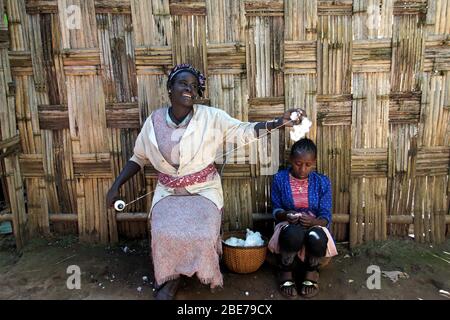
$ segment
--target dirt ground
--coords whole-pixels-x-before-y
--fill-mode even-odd
[[[1,236],[0,241],[0,299],[127,299],[148,300],[153,299],[153,281],[147,241],[125,241],[114,247],[109,246],[80,244],[77,238],[69,236],[33,239],[19,254],[14,248],[13,239],[9,236]],[[441,290],[450,291],[450,239],[440,246],[420,245],[409,239],[372,243],[349,252],[346,244],[338,244],[339,255],[321,272],[320,286],[321,290],[316,299],[437,299],[450,300]],[[176,299],[200,300],[246,300],[285,299],[278,293],[275,268],[267,261],[257,272],[245,275],[231,273],[223,266],[224,280],[224,287],[213,292],[194,278],[184,278]],[[395,282],[386,276],[381,276],[380,289],[368,289],[367,278],[375,273],[367,273],[367,268],[371,265],[378,265],[381,271],[400,271],[405,273]],[[65,284],[69,276],[66,272],[69,265],[78,265],[81,270],[81,289],[69,290]]]

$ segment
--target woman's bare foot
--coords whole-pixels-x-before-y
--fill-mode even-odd
[[[175,296],[179,286],[180,282],[180,278],[168,281],[158,288],[156,294],[155,299],[158,300],[173,300]]]

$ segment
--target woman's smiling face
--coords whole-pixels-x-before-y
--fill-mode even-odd
[[[170,88],[171,92],[170,97],[172,105],[177,105],[185,107],[192,107],[197,96],[199,84],[197,78],[190,72],[184,71],[176,75],[171,87]]]

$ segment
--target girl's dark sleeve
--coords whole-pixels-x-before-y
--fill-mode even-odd
[[[332,192],[331,183],[329,178],[325,176],[321,181],[321,187],[320,189],[321,193],[319,196],[319,213],[317,217],[317,218],[321,218],[327,220],[327,228],[329,228],[331,224],[332,220],[332,216],[331,212],[332,208]]]
[[[275,175],[272,184],[271,193],[271,197],[273,213],[274,218],[276,218],[276,213],[281,211],[285,211],[282,205],[282,196],[281,187],[279,179],[277,179],[277,175],[276,177]]]

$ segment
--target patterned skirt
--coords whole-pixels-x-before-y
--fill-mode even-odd
[[[191,277],[195,274],[203,284],[209,284],[211,288],[223,285],[223,280],[219,265],[219,260],[221,252],[221,241],[220,237],[221,217],[222,213],[212,201],[199,195],[176,195],[166,197],[158,202],[153,208],[151,216],[151,239],[152,256],[156,283],[160,285],[169,280],[175,279],[182,275]]]

